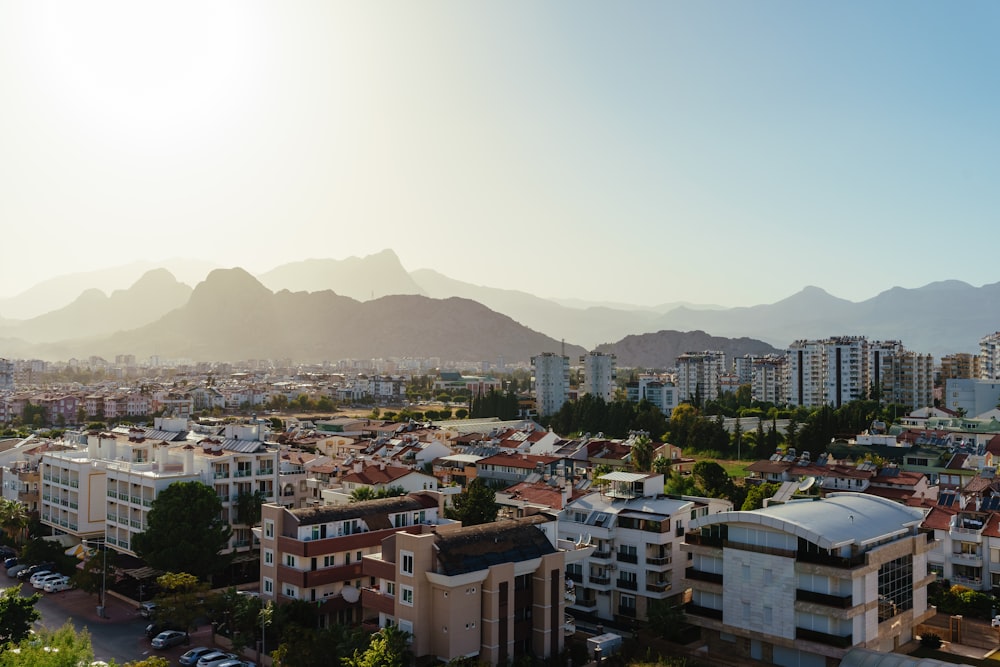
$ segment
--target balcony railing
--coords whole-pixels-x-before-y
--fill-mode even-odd
[[[617,587],[621,589],[630,590],[634,591],[638,589],[637,580],[623,579],[619,578],[616,582]]]
[[[645,562],[649,565],[656,566],[662,566],[671,564],[672,558],[671,556],[663,556],[661,557],[647,557]]]
[[[849,557],[842,557],[803,551],[796,554],[796,561],[804,562],[846,569],[850,569],[861,566],[865,564],[865,554],[859,554]]]
[[[653,592],[660,593],[665,592],[671,588],[671,584],[668,582],[647,582],[646,587],[647,592]]]
[[[631,618],[636,618],[636,609],[635,607],[619,605],[618,610],[619,615]]]
[[[589,609],[596,608],[597,604],[597,599],[578,599],[570,605],[572,606],[579,607]]]
[[[579,583],[583,583],[584,578],[582,572],[566,572],[565,577],[569,580]]]
[[[840,636],[821,632],[804,628],[796,627],[796,639],[800,639],[824,644],[840,648],[848,648],[852,643],[852,634]]]
[[[723,574],[708,572],[699,570],[693,567],[688,567],[685,571],[685,578],[719,584],[723,584]]]
[[[687,544],[703,546],[716,547],[722,548],[724,539],[719,536],[711,536],[693,532],[689,532],[685,534],[685,541]]]
[[[709,618],[721,621],[723,618],[723,610],[705,607],[692,603],[688,603],[684,609],[687,614]]]
[[[611,578],[607,576],[595,576],[591,575],[589,578],[590,583],[594,585],[610,585],[611,581]]]
[[[619,562],[631,563],[634,564],[638,563],[638,557],[636,553],[629,553],[620,551],[616,553],[616,557]]]
[[[845,609],[849,608],[853,606],[853,598],[851,594],[845,595],[835,595],[800,589],[796,589],[796,600],[799,601],[819,604],[827,606]]]
[[[591,558],[596,559],[610,559],[613,553],[609,550],[604,551],[596,551],[591,554]]]

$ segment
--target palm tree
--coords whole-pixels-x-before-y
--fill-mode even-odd
[[[631,461],[636,470],[640,472],[648,472],[651,468],[653,457],[653,449],[651,439],[646,435],[640,435],[634,439],[631,449]]]
[[[377,495],[373,488],[369,486],[362,486],[353,490],[350,497],[350,503],[358,502],[370,500],[377,498]]]
[[[11,540],[18,546],[23,542],[24,533],[30,521],[30,517],[26,509],[22,503],[8,499],[0,499],[0,526]]]

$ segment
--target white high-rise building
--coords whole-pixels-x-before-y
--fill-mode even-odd
[[[677,382],[679,401],[691,401],[699,398],[702,403],[706,400],[715,399],[719,391],[719,377],[728,371],[725,360],[725,354],[720,351],[705,351],[703,352],[688,352],[681,355],[677,358]]]
[[[539,415],[544,416],[557,412],[568,399],[570,386],[570,370],[568,357],[547,352],[531,358],[536,401],[536,408]]]
[[[780,355],[768,355],[754,358],[752,366],[751,397],[753,401],[768,402],[778,405],[784,405],[788,399],[787,377],[786,373],[787,357]]]
[[[0,359],[0,390],[14,389],[14,363],[6,359]]]
[[[617,387],[617,380],[616,355],[592,351],[580,357],[580,362],[583,372],[581,392],[601,397],[605,402],[609,403],[613,401]]]
[[[877,390],[877,394],[883,403],[894,403],[917,408],[933,405],[933,393],[934,371],[933,357],[928,354],[921,354],[908,350],[898,341],[875,341],[870,344],[868,352],[868,372],[870,387]]]
[[[846,336],[819,340],[796,340],[790,347],[788,355],[788,376],[789,402],[794,405],[813,406],[828,405],[838,408],[845,403],[863,398],[866,394],[868,385],[867,362],[868,340],[859,336]]]
[[[992,381],[1000,379],[1000,331],[984,336],[980,341],[980,365],[979,363],[980,374],[979,379]]]

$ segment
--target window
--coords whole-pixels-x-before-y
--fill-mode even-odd
[[[362,551],[357,551],[356,554],[356,560],[359,562],[363,561],[362,560],[362,555],[363,555]]]
[[[320,526],[312,526],[311,533],[311,540],[316,540],[320,539]]]
[[[332,554],[324,556],[324,567],[330,567],[335,565],[335,555]]]
[[[273,565],[273,550],[266,549],[263,550],[264,558],[264,563],[267,565]]]
[[[412,576],[414,565],[412,552],[404,551],[400,551],[401,572],[408,576]]]
[[[750,565],[741,565],[741,577],[744,582],[749,582],[751,574],[750,573]]]
[[[265,577],[263,580],[264,590],[265,593],[273,593],[273,580]]]
[[[413,588],[408,586],[401,586],[401,600],[402,604],[409,606],[413,606]]]
[[[298,592],[296,587],[288,584],[286,584],[283,592],[286,597],[297,598]]]
[[[772,607],[768,606],[763,606],[763,622],[765,625],[769,625],[773,623],[773,611]]]
[[[749,622],[751,614],[751,606],[749,602],[743,601],[742,603],[741,601],[742,619],[745,622]]]
[[[387,581],[385,586],[386,590],[386,594],[390,596],[395,596],[396,592],[396,583],[392,581]]]
[[[265,538],[269,538],[273,539],[274,535],[274,520],[264,520],[264,534]]]
[[[286,554],[285,565],[289,567],[296,567],[296,557],[292,554]]]

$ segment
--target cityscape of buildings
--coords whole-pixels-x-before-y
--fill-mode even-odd
[[[135,559],[134,543],[160,493],[175,482],[200,482],[216,494],[233,533],[224,551],[253,568],[261,599],[280,604],[296,599],[314,603],[322,624],[395,625],[411,635],[414,654],[448,660],[472,656],[496,665],[526,653],[544,658],[560,655],[577,618],[624,628],[647,622],[657,604],[681,605],[711,651],[782,665],[835,665],[854,647],[886,652],[912,640],[935,611],[928,605],[928,585],[938,577],[986,593],[1000,592],[1000,409],[999,332],[983,337],[980,355],[950,355],[939,363],[894,341],[871,341],[859,336],[794,341],[786,354],[728,360],[717,350],[682,354],[674,369],[620,369],[613,354],[590,352],[573,367],[565,355],[546,353],[532,358],[528,406],[518,418],[378,419],[378,407],[409,405],[407,386],[430,361],[340,362],[325,368],[296,368],[291,361],[203,364],[181,369],[137,365],[133,357],[75,362],[74,369],[101,369],[101,379],[90,387],[47,379],[69,367],[32,360],[0,360],[0,422],[37,427],[31,434],[0,440],[0,484],[4,497],[21,503],[67,546],[96,542]],[[774,484],[779,488],[760,509],[742,510],[726,499],[666,493],[668,475],[690,472],[691,459],[671,444],[654,444],[669,470],[640,470],[632,454],[643,435],[560,435],[536,422],[579,395],[652,402],[668,416],[681,403],[698,403],[737,389],[777,406],[839,407],[864,398],[907,407],[893,424],[878,424],[844,442],[852,457],[784,450],[748,465],[744,485]],[[496,489],[497,521],[468,527],[446,515],[456,496],[477,479]],[[428,395],[477,396],[507,389],[499,375],[443,370],[424,382]],[[269,404],[293,405],[302,398],[370,406],[369,415],[270,419]],[[247,521],[238,508],[248,495],[262,499],[260,521]],[[885,463],[858,463],[867,452]]]

